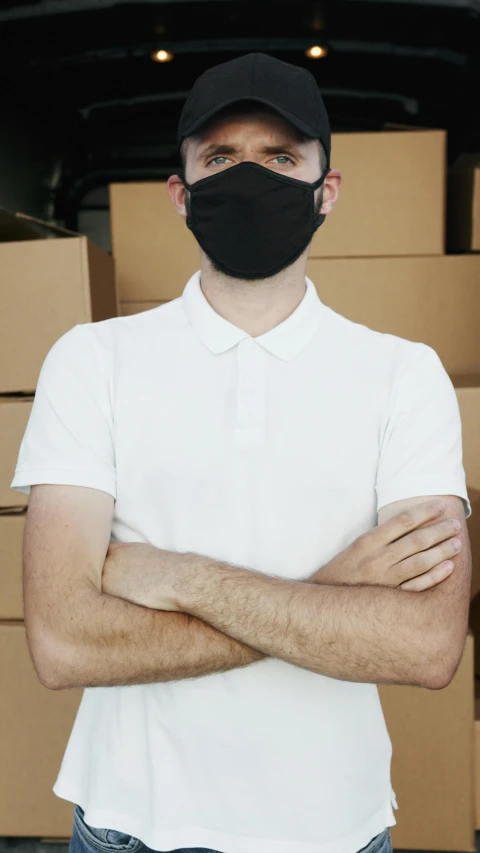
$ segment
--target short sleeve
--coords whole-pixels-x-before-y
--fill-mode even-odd
[[[15,472],[10,488],[29,494],[31,484],[61,484],[91,487],[107,492],[116,498],[116,476],[113,431],[113,419],[110,388],[111,364],[109,351],[97,338],[87,324],[78,324],[58,339],[48,352],[41,369],[29,419],[21,442]]]
[[[463,461],[461,416],[454,386],[436,351],[428,345],[418,344],[418,352],[403,372],[392,395],[390,411],[383,436],[376,479],[377,511],[383,506],[395,501],[423,495],[456,495],[462,499],[466,518],[470,517],[472,511],[467,491]]]

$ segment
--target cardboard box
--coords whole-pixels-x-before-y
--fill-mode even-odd
[[[0,730],[2,734],[0,770],[0,836],[42,836],[67,838],[71,836],[73,823],[73,804],[56,796],[52,791],[61,763],[84,689],[52,691],[41,684],[35,671],[27,645],[24,623],[0,622]]]
[[[21,443],[31,411],[33,402],[33,395],[12,397],[0,397],[0,508],[24,506],[28,503],[28,495],[16,491],[10,488],[14,473]]]
[[[373,329],[430,345],[438,354],[449,374],[480,373],[479,325],[480,321],[480,256],[472,255],[455,256],[336,259],[308,260],[306,274],[312,279],[323,302],[339,313],[355,322],[364,324]]]
[[[197,242],[181,217],[175,210],[168,194],[166,182],[110,184],[110,214],[112,249],[115,262],[116,283],[119,302],[126,301],[165,301],[176,297],[194,272],[200,268],[200,254]]]
[[[23,595],[23,540],[27,510],[27,507],[7,512],[0,510],[0,576],[2,580],[0,587],[0,620],[24,620]]]
[[[335,208],[315,234],[310,249],[310,257],[341,257],[419,255],[442,255],[445,250],[446,151],[447,137],[445,130],[416,130],[361,133],[340,133],[332,135],[331,167],[342,171],[343,181]]]
[[[448,175],[447,233],[447,243],[449,252],[461,252],[480,251],[480,152],[461,155],[449,170]]]
[[[446,172],[446,132],[442,130],[368,132],[332,134],[332,167],[342,171],[343,182],[335,209],[314,236],[310,249],[310,257],[394,256],[403,255],[441,255],[444,251]],[[116,268],[119,301],[155,301],[175,298],[188,279],[200,266],[198,244],[169,199],[166,182],[134,182],[110,185],[111,236]]]
[[[0,393],[34,392],[41,366],[51,346],[67,331],[79,323],[95,322],[118,315],[113,259],[86,237],[31,218],[0,209],[0,265],[2,280],[2,310],[0,316]]]
[[[462,423],[462,434],[464,465],[466,473],[468,492],[472,508],[472,515],[467,521],[467,525],[472,555],[472,572],[471,599],[469,615],[469,625],[474,637],[474,670],[476,675],[480,675],[480,524],[479,520],[480,508],[480,376],[451,377],[454,384],[459,405]]]
[[[480,374],[470,376],[450,376],[455,387],[461,418],[462,426],[463,463],[466,474],[467,489],[472,509],[472,514],[466,522],[469,536],[472,554],[472,577],[471,596],[472,600],[480,591],[480,445]],[[479,646],[479,664],[480,662],[480,644]]]
[[[475,851],[474,691],[473,658],[473,637],[469,631],[460,665],[450,685],[442,690],[431,690],[411,686],[387,684],[379,684],[379,694],[393,749],[391,771],[392,782],[399,808],[395,813],[397,824],[390,828],[393,849],[398,850]]]
[[[373,329],[430,345],[439,355],[449,374],[480,374],[480,349],[479,340],[480,312],[480,255],[449,256],[328,259],[309,259],[306,272],[312,280],[323,303],[352,321],[364,324]],[[160,300],[121,300],[120,305],[121,313],[128,314],[150,309],[170,300],[165,297],[168,291],[173,299],[181,295],[188,280],[159,277],[157,268],[157,288],[164,291]]]
[[[474,753],[475,775],[475,826],[477,830],[480,829],[480,678],[475,677],[475,740]]]

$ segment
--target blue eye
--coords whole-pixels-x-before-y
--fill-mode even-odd
[[[215,162],[221,160],[225,162],[228,159],[225,157],[220,155],[214,158],[210,161],[210,163]],[[225,163],[215,163],[218,165],[222,165]]]
[[[286,155],[279,155],[274,159],[280,160],[292,162],[290,158]]]

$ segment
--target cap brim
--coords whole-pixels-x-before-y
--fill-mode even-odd
[[[237,97],[224,101],[198,119],[190,125],[178,140],[178,147],[180,147],[183,139],[193,134],[198,130],[211,118],[224,108],[234,103],[242,101],[253,101],[261,103],[269,107],[279,114],[302,133],[312,138],[322,139],[316,130],[295,115],[284,109],[277,106],[269,100],[257,97],[247,96],[243,97]]]

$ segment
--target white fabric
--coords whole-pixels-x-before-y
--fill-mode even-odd
[[[254,339],[215,312],[204,296],[198,272],[188,282],[181,297],[146,312],[73,327],[54,344],[43,363],[30,419],[21,445],[12,488],[28,493],[31,483],[53,483],[97,487],[116,498],[111,540],[148,542],[163,549],[207,555],[232,564],[291,579],[304,578],[377,523],[377,509],[393,501],[414,496],[449,493],[462,497],[466,518],[471,515],[462,462],[461,423],[455,390],[434,349],[352,322],[322,303],[311,280],[297,309],[277,327]],[[132,834],[157,851],[200,846],[228,853],[355,853],[395,820],[391,805],[397,807],[390,779],[391,744],[375,684],[333,679],[273,658],[230,671],[174,682],[85,689],[53,792],[83,807],[87,823]]]

